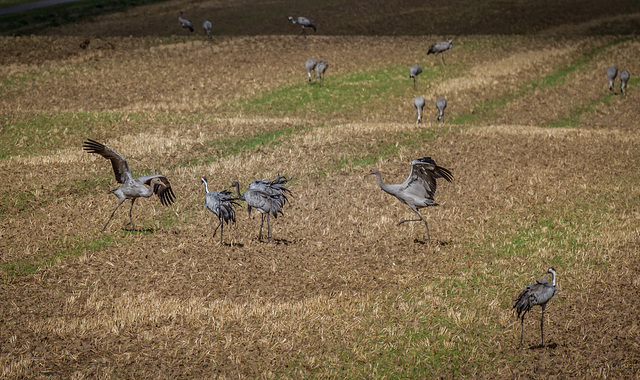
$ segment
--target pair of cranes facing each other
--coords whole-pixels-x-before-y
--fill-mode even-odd
[[[262,215],[262,222],[258,238],[261,239],[262,226],[266,215],[269,230],[268,239],[272,237],[270,226],[269,213],[275,216],[282,213],[282,207],[288,200],[286,194],[291,192],[284,184],[291,179],[278,176],[272,181],[259,180],[252,182],[245,194],[240,194],[237,182],[233,183],[238,192],[238,197],[234,198],[228,189],[221,192],[209,191],[206,177],[202,175],[201,179],[205,186],[206,193],[204,206],[216,215],[219,219],[219,223],[214,232],[214,238],[218,228],[221,228],[221,242],[222,244],[224,223],[235,222],[235,207],[238,199],[247,202],[249,214],[251,217],[251,209],[255,207]],[[154,174],[134,178],[124,157],[109,147],[92,139],[87,139],[83,144],[83,149],[89,153],[96,153],[111,161],[116,181],[122,185],[118,188],[111,191],[119,200],[117,205],[104,226],[102,230],[104,232],[115,213],[125,200],[131,199],[131,207],[129,213],[132,229],[136,230],[132,215],[135,200],[142,197],[146,198],[157,195],[162,205],[171,206],[175,201],[175,195],[168,179],[163,174]]]
[[[615,93],[614,87],[614,83],[615,79],[618,75],[618,68],[615,66],[609,66],[606,70],[606,75],[609,82],[609,90]],[[624,96],[624,90],[630,78],[630,74],[628,70],[622,70],[620,72],[619,77],[621,82],[620,89],[620,93]]]
[[[416,124],[421,123],[422,119],[422,113],[425,106],[426,102],[424,97],[415,97],[414,100],[414,106],[417,112],[417,119]],[[439,114],[437,118],[437,122],[443,121],[444,111],[447,107],[447,103],[446,99],[442,98],[437,98],[435,105],[439,112]]]

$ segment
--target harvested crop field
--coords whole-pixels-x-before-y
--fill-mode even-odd
[[[420,36],[397,20],[406,14],[410,25],[419,25],[427,6],[408,2],[394,13],[381,1],[376,13],[352,24],[342,15],[360,12],[366,4],[340,1],[288,8],[283,0],[252,8],[249,2],[163,2],[44,30],[34,35],[0,37],[0,175],[3,179],[0,212],[0,378],[454,378],[637,378],[640,374],[640,203],[640,90],[639,8],[603,14],[595,1],[563,19],[551,15],[574,4],[567,0],[554,6],[542,1],[528,19],[524,3],[513,2],[510,24],[487,22],[499,2],[480,2],[471,22],[438,34],[432,25]],[[270,179],[279,174],[289,177],[292,194],[278,219],[271,218],[273,241],[258,241],[259,216],[249,219],[244,202],[237,210],[237,222],[224,228],[224,244],[213,233],[219,220],[203,207],[205,192],[200,176],[207,175],[210,189],[220,191],[238,180],[242,190],[254,179]],[[127,200],[101,233],[118,200],[109,191],[118,187],[109,161],[81,149],[87,137],[104,143],[126,157],[134,176],[161,173],[168,177],[178,200],[166,208],[155,197],[136,201],[132,214],[138,231],[131,230]],[[439,179],[435,200],[441,205],[420,210],[429,224],[431,243],[423,223],[397,223],[416,216],[407,206],[382,191],[369,169],[378,169],[386,183],[402,183],[409,173],[411,160],[428,155],[455,175],[452,184]],[[519,348],[520,322],[512,312],[514,297],[553,266],[558,274],[558,292],[545,309],[545,343],[540,345],[540,307],[535,307],[524,319],[524,346]],[[604,71],[613,64],[632,73],[625,96],[609,91]],[[300,29],[285,20],[294,11],[320,15],[318,33],[298,36]],[[307,84],[306,58],[324,59],[330,64],[323,83]],[[221,21],[209,42],[199,26],[210,8]],[[455,42],[444,58],[427,55],[429,44],[450,38]],[[197,24],[195,35],[186,37],[176,21],[180,9]],[[427,99],[423,124],[416,124],[415,96]],[[438,96],[448,100],[443,123],[436,123]],[[414,89],[407,70],[416,63],[423,67]],[[129,21],[150,14],[148,30]],[[259,20],[242,33],[239,24],[249,19]],[[235,25],[231,17],[251,8]],[[433,14],[449,15],[444,4]]]

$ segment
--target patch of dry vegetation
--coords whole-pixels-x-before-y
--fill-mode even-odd
[[[295,51],[329,58],[335,83],[360,70],[364,62],[381,68],[427,61],[426,52],[413,49],[425,37],[268,37],[219,39],[210,45],[195,41],[154,45],[153,39],[130,40],[131,47],[106,51],[100,57],[79,51],[74,58],[51,51],[51,61],[33,51],[34,64],[10,63],[2,69],[4,125],[6,148],[22,143],[0,162],[6,192],[1,198],[0,247],[0,377],[293,377],[469,377],[596,376],[633,377],[638,371],[638,260],[640,143],[632,116],[638,112],[634,86],[625,98],[601,102],[573,127],[543,128],[572,114],[571,105],[592,104],[604,96],[603,57],[616,52],[634,73],[635,40],[616,45],[568,75],[563,83],[527,93],[502,107],[498,118],[461,126],[416,124],[410,102],[415,94],[409,83],[368,118],[362,117],[367,104],[355,104],[337,119],[326,113],[272,117],[272,113],[239,106],[244,100],[306,80]],[[478,103],[492,101],[575,60],[582,50],[608,42],[611,38],[575,40],[515,37],[464,37],[448,59],[463,62],[445,82],[429,79],[421,82],[429,96],[444,93],[451,101],[450,114],[470,112]],[[225,246],[211,236],[217,219],[202,207],[204,191],[199,175],[208,175],[212,189],[221,190],[237,179],[243,187],[255,178],[272,178],[277,173],[291,177],[292,195],[283,215],[272,221],[274,244],[257,241],[258,219],[250,220],[240,206],[237,224],[225,229]],[[127,157],[134,174],[164,173],[171,180],[178,202],[166,209],[153,198],[137,201],[133,216],[142,232],[128,232],[127,204],[117,213],[105,234],[98,232],[117,203],[108,190],[116,187],[108,161],[80,150],[85,137],[97,138]],[[387,183],[400,183],[408,176],[410,160],[426,155],[454,172],[454,184],[440,183],[436,199],[441,206],[424,210],[435,244],[427,244],[422,223],[396,224],[412,211],[381,190],[368,168],[378,167]],[[511,313],[512,299],[522,287],[538,278],[549,265],[558,269],[560,291],[546,310],[547,347],[517,350],[519,323]],[[29,125],[39,129],[68,127],[68,137],[48,145],[27,134]],[[526,348],[539,344],[538,309],[525,318]],[[249,45],[265,60],[255,63],[245,49]],[[30,37],[31,46],[48,43],[47,37]],[[558,99],[570,92],[570,100],[544,103],[541,99]],[[133,67],[143,62],[153,69],[140,71]],[[69,125],[63,111],[79,119]]]

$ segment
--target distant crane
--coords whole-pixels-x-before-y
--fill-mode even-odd
[[[309,59],[305,61],[305,68],[308,74],[308,82],[310,83],[312,81],[311,72],[316,68],[317,62],[315,59]]]
[[[202,25],[209,39],[213,38],[212,37],[211,33],[212,29],[212,24],[210,21],[206,20],[205,20]]]
[[[181,27],[187,31],[193,32],[194,30],[192,22],[190,20],[182,18],[182,17],[184,13],[182,10],[179,13],[179,17],[178,19]]]
[[[323,60],[320,61],[316,63],[316,79],[320,77],[321,83],[322,86],[324,79],[324,74],[328,67],[329,66],[327,62]]]
[[[610,91],[614,91],[613,86],[614,81],[618,73],[618,68],[614,66],[611,66],[606,69],[606,75],[609,81],[609,89]]]
[[[451,39],[447,42],[438,42],[430,46],[426,55],[433,54],[437,61],[437,54],[440,53],[442,57],[443,63],[444,64],[445,64],[444,53],[452,48],[452,39]]]
[[[551,300],[557,291],[556,278],[556,272],[552,266],[547,272],[552,274],[552,283],[546,282],[546,276],[543,276],[541,280],[529,285],[520,293],[516,299],[513,309],[516,309],[518,317],[521,319],[521,333],[520,346],[522,346],[523,340],[524,317],[531,308],[536,305],[540,305],[542,309],[542,313],[540,325],[541,329],[541,336],[542,346],[544,346],[543,324],[545,308],[549,300]]]
[[[302,28],[302,33],[300,34],[306,34],[306,28],[308,27],[312,28],[315,32],[317,32],[316,27],[313,21],[305,17],[288,17],[288,20],[292,22],[293,24],[297,24],[301,26]]]
[[[438,109],[439,113],[438,117],[437,118],[437,122],[441,121],[443,118],[444,114],[444,110],[445,110],[447,106],[447,102],[446,99],[442,98],[438,98],[436,101],[436,108]]]
[[[126,199],[131,199],[131,208],[129,214],[133,230],[135,231],[135,227],[132,217],[132,211],[135,200],[140,197],[150,197],[156,193],[162,205],[171,206],[175,200],[175,196],[168,180],[163,174],[155,174],[143,176],[134,179],[125,158],[107,146],[94,140],[89,139],[83,143],[83,149],[90,153],[96,153],[111,161],[113,169],[117,182],[122,184],[122,186],[111,191],[119,200],[118,204],[102,230],[104,231],[117,210]]]
[[[414,105],[417,111],[417,120],[416,124],[419,124],[421,121],[421,114],[425,106],[426,102],[424,97],[418,97],[414,98]]]
[[[621,81],[620,93],[624,95],[624,89],[626,86],[630,77],[630,75],[629,71],[625,70],[622,70],[620,73],[619,77]]]
[[[206,197],[205,198],[204,207],[208,209],[218,217],[219,223],[215,229],[213,235],[215,237],[218,228],[221,228],[220,244],[223,244],[223,234],[224,224],[231,222],[235,223],[236,220],[234,207],[238,204],[233,196],[231,191],[226,189],[221,192],[209,191],[208,186],[208,182],[206,176],[202,176],[201,179],[205,186]]]
[[[418,159],[413,160],[411,164],[411,173],[404,183],[391,185],[383,183],[379,172],[375,169],[370,169],[370,174],[376,175],[381,189],[389,194],[394,195],[397,199],[406,204],[419,216],[419,219],[407,220],[403,220],[398,223],[399,225],[405,222],[419,221],[423,221],[427,230],[429,243],[431,242],[428,225],[426,220],[422,216],[418,210],[421,208],[438,205],[433,199],[436,189],[436,178],[445,178],[448,182],[452,182],[453,176],[449,170],[436,165],[435,161],[430,157],[423,157]]]
[[[415,65],[410,67],[410,72],[409,76],[410,80],[412,77],[414,80],[414,89],[416,89],[416,78],[422,71],[421,67],[419,65]]]
[[[256,189],[248,189],[242,195],[239,190],[239,183],[235,181],[230,185],[236,188],[239,199],[245,201],[247,204],[247,209],[249,217],[251,217],[252,208],[256,208],[261,214],[261,224],[259,232],[258,239],[262,240],[262,228],[264,223],[265,215],[267,220],[268,228],[268,241],[271,241],[272,235],[270,225],[270,214],[277,218],[278,214],[283,214],[282,210],[283,202],[282,197],[278,195],[272,195],[266,192]]]

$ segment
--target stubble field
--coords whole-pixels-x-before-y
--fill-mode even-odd
[[[638,319],[640,280],[640,138],[638,133],[640,42],[635,35],[602,33],[620,15],[580,15],[562,25],[544,26],[531,35],[457,33],[446,66],[426,53],[429,45],[449,35],[354,35],[323,33],[301,37],[284,19],[282,34],[197,36],[181,37],[175,15],[171,35],[159,27],[152,33],[109,34],[134,14],[176,14],[186,3],[166,2],[76,25],[50,29],[37,36],[0,37],[0,175],[3,179],[0,215],[0,377],[115,378],[290,378],[583,377],[632,378],[640,375],[640,329]],[[259,218],[249,219],[242,204],[235,225],[225,228],[224,245],[211,235],[218,219],[204,208],[203,174],[215,191],[279,174],[292,177],[290,201],[273,224],[273,242],[257,241]],[[135,176],[162,172],[170,179],[178,200],[167,209],[154,198],[138,200],[132,212],[139,231],[130,231],[127,200],[104,232],[99,232],[118,201],[109,191],[117,187],[109,161],[81,150],[86,137],[103,142],[126,157]],[[387,183],[402,183],[408,174],[411,160],[429,155],[455,175],[454,183],[440,182],[435,199],[441,206],[422,210],[431,230],[431,244],[422,223],[396,224],[413,215],[409,208],[382,191],[368,169],[377,167]],[[538,307],[525,318],[524,348],[518,348],[520,325],[511,309],[516,294],[552,266],[557,270],[559,290],[545,312],[545,347],[540,347]],[[625,96],[609,93],[603,70],[612,63],[631,72],[632,80]],[[310,57],[329,61],[325,84],[307,85],[303,62]],[[416,126],[413,97],[426,97],[425,122]],[[444,123],[436,123],[435,98],[448,99]],[[424,68],[414,91],[407,69],[416,63]],[[341,3],[323,9],[329,15],[347,6]],[[240,1],[228,11],[233,15],[245,5]],[[637,26],[638,13],[623,18]]]

